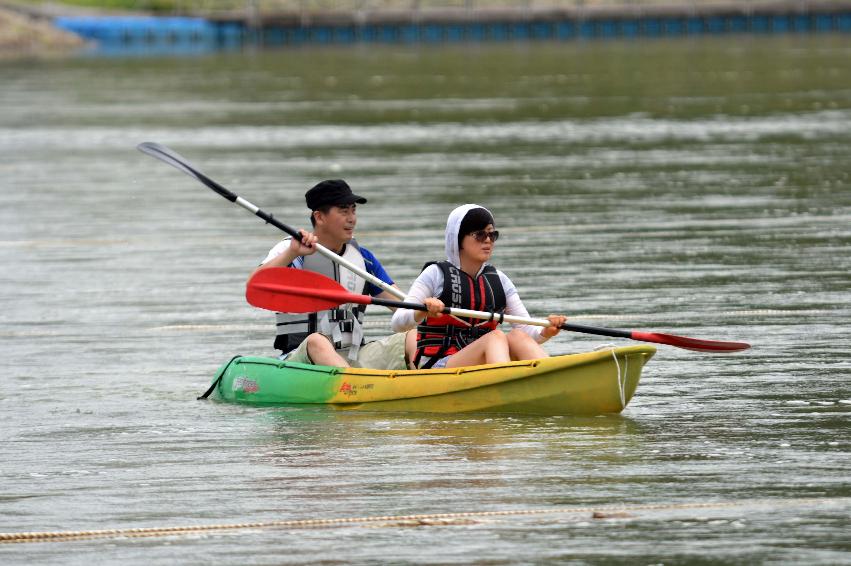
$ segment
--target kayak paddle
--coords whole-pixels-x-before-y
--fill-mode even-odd
[[[145,142],[136,146],[140,151],[164,162],[198,180],[221,196],[254,214],[266,222],[278,228],[294,238],[301,239],[301,235],[293,228],[276,219],[253,204],[232,192],[202,173],[181,155],[167,147],[153,142]],[[317,252],[391,294],[401,299],[405,296],[402,291],[361,269],[319,243],[316,243]]]
[[[335,293],[333,300],[330,295],[324,297],[294,292],[305,290],[269,282],[265,283],[281,287],[274,290],[253,290],[250,283],[246,296],[254,293],[258,301],[267,301],[269,306],[276,302],[289,305],[284,307],[268,306],[264,304],[255,304],[250,297],[249,302],[259,307],[281,312],[314,312],[348,302],[363,304],[373,304],[417,310],[427,310],[424,305],[398,302],[349,293],[335,282],[322,276],[316,275],[337,287],[325,290]],[[226,199],[240,206],[295,238],[301,238],[300,233],[224,187],[202,173],[181,155],[167,147],[153,142],[145,142],[136,146],[139,150],[174,167],[199,181]],[[664,344],[704,352],[730,352],[748,349],[749,344],[736,342],[724,342],[691,338],[665,334],[610,329],[571,324],[565,324],[561,328],[571,331]],[[317,252],[400,299],[405,297],[403,292],[361,269],[320,244],[316,244]],[[447,313],[482,319],[499,318],[500,322],[549,326],[549,320],[527,318],[461,309],[446,309]],[[315,302],[306,310],[294,310],[291,299],[294,295],[306,306],[311,297]],[[290,268],[268,268],[257,273],[251,283],[263,273],[269,271]],[[316,306],[316,300],[324,300],[323,306]],[[348,296],[339,301],[340,293]],[[305,275],[312,273],[295,269]]]
[[[359,294],[350,293],[335,281],[320,274],[306,270],[283,267],[261,269],[250,279],[246,291],[246,299],[253,306],[278,312],[299,313],[316,312],[336,307],[345,303],[368,304],[422,311],[428,311],[426,305],[391,300]],[[749,349],[748,343],[708,340],[651,332],[626,331],[566,323],[561,326],[563,330],[663,344],[700,352],[733,352]],[[442,312],[451,315],[519,324],[526,324],[547,327],[551,324],[547,319],[529,318],[490,312],[451,308],[445,307]]]

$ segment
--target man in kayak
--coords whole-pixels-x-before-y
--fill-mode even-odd
[[[325,180],[312,187],[305,195],[307,207],[311,210],[311,221],[314,231],[298,230],[303,239],[286,238],[273,247],[259,267],[252,273],[271,267],[288,267],[315,271],[335,280],[351,293],[395,299],[392,295],[317,252],[316,243],[320,244],[389,285],[396,286],[377,258],[354,240],[353,234],[357,221],[357,205],[367,203],[366,199],[354,193],[344,180]],[[300,314],[276,313],[277,331],[274,347],[282,351],[281,359],[294,362],[341,367],[367,367],[377,369],[405,369],[404,334],[397,334],[369,343],[364,343],[363,322],[366,306],[349,304],[316,313]]]
[[[409,337],[406,352],[414,368],[447,368],[541,358],[549,356],[540,345],[557,334],[567,318],[562,315],[549,315],[549,327],[517,325],[507,334],[498,328],[501,313],[528,318],[528,314],[512,281],[503,273],[488,263],[499,235],[492,214],[484,207],[468,204],[456,208],[449,214],[445,234],[446,261],[428,263],[411,287],[404,301],[426,304],[428,312],[399,309],[394,312],[391,325],[395,332],[416,328],[417,332]],[[443,305],[455,308],[493,312],[491,321],[442,314]]]

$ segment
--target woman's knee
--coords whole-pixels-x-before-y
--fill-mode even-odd
[[[527,343],[531,341],[534,342],[531,336],[522,330],[515,328],[510,331],[507,335],[507,341],[512,342]]]
[[[508,352],[510,348],[508,339],[506,334],[499,329],[495,329],[478,340],[481,340],[485,349],[489,352],[501,352],[503,351]]]
[[[496,328],[484,336],[494,342],[507,342],[508,338],[505,332],[498,328]]]
[[[541,345],[531,336],[522,330],[518,329],[513,329],[508,335],[507,339],[512,358],[516,360],[525,359],[536,359],[549,356]]]

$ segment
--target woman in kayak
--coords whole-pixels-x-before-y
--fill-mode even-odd
[[[529,316],[514,285],[506,275],[488,263],[499,235],[492,215],[486,208],[468,203],[453,210],[448,217],[445,235],[446,261],[428,263],[410,289],[404,301],[421,303],[428,307],[428,312],[399,309],[395,311],[391,322],[394,333],[417,328],[417,333],[410,333],[406,345],[406,354],[413,368],[429,368],[454,367],[507,362],[513,360],[536,359],[549,356],[540,345],[557,334],[567,318],[562,315],[549,315],[551,326],[516,325],[506,334],[497,327],[501,313],[523,317]],[[496,313],[493,320],[483,320],[440,314],[444,306]]]

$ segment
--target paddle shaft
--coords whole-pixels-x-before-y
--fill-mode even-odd
[[[268,213],[219,184],[199,171],[178,153],[162,145],[151,142],[145,142],[138,145],[137,149],[174,167],[195,178],[227,200],[238,205],[294,238],[301,240],[302,236],[298,231],[277,219],[273,215]],[[400,299],[404,299],[405,295],[402,291],[385,282],[362,269],[321,244],[315,244],[317,252],[387,292]]]
[[[548,319],[526,317],[456,308],[444,307],[441,313],[462,317],[474,318],[482,320],[496,320],[501,323],[524,324],[546,327],[552,326]],[[633,333],[629,331],[594,327],[590,326],[566,323],[559,326],[563,330],[621,338],[632,338]],[[427,312],[428,308],[422,304],[389,300],[375,297],[371,297],[368,304],[372,304],[394,308],[402,308]]]
[[[350,293],[333,281],[321,275],[290,268],[271,268],[280,271],[284,270],[304,279],[299,285],[257,280],[268,278],[271,271],[258,272],[249,284],[249,288],[285,297],[298,297],[303,300],[297,305],[293,302],[289,302],[289,311],[286,303],[275,309],[284,312],[313,312],[348,303],[383,306],[391,308],[401,308],[427,312],[428,308],[424,304],[406,302],[360,294]],[[517,324],[527,324],[547,327],[551,325],[548,319],[531,318],[505,314],[456,308],[444,307],[441,312],[449,315]],[[326,280],[328,285],[335,288],[318,288],[314,285],[312,279],[319,283]]]
[[[529,318],[512,315],[456,308],[444,307],[441,313],[461,317],[474,318],[484,320],[496,320],[501,323],[522,324],[527,324],[547,327],[551,325],[548,319],[533,318]],[[384,306],[392,308],[402,308],[427,312],[428,308],[424,304],[397,301],[375,297],[371,297],[368,304]]]
[[[750,345],[746,343],[700,339],[661,333],[623,330],[590,326],[571,323],[566,323],[559,326],[560,329],[574,332],[633,340],[668,345],[699,352],[731,352],[749,349]],[[548,319],[534,318],[480,311],[444,307],[443,314],[487,320],[496,320],[500,323],[525,324],[546,327],[552,326]],[[422,311],[429,311],[425,305],[375,298],[371,298],[367,304],[374,304],[396,308],[403,308]]]
[[[250,304],[280,312],[314,312],[349,303],[408,309],[427,312],[428,308],[424,304],[397,301],[348,292],[336,282],[319,274],[291,268],[271,268],[255,273],[247,287],[247,298]],[[731,352],[744,350],[750,347],[747,343],[710,340],[652,332],[629,331],[566,323],[559,328],[569,331],[662,344],[700,352]],[[546,327],[551,326],[549,319],[532,318],[500,313],[444,307],[441,312],[449,315],[517,324],[525,324]]]

